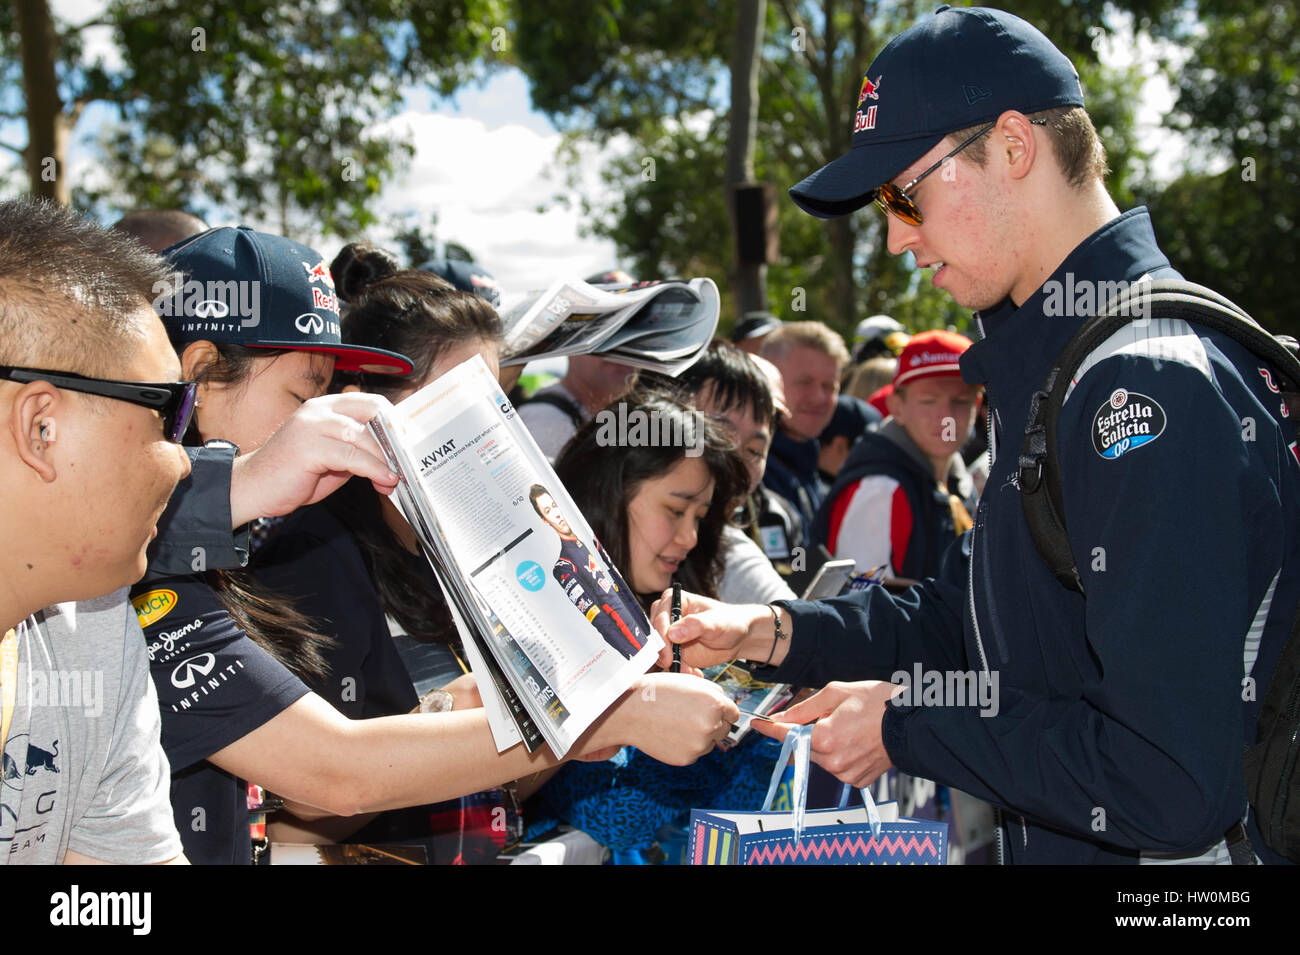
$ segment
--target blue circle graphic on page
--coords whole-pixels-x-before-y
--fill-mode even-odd
[[[534,592],[541,590],[545,580],[544,573],[540,565],[533,561],[524,561],[517,566],[516,571],[517,580],[526,590]]]

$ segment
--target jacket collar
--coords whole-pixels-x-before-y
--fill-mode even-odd
[[[802,481],[814,480],[817,474],[820,446],[817,440],[798,441],[787,435],[784,431],[778,430],[772,442],[770,451],[773,457],[793,475]]]
[[[1147,210],[1140,206],[1108,222],[1077,246],[1035,293],[1018,308],[1008,299],[975,317],[983,337],[963,354],[960,364],[963,379],[972,384],[984,384],[995,398],[1008,387],[1013,393],[1006,396],[1016,401],[1016,382],[1031,390],[1039,386],[1059,352],[1091,314],[1076,315],[1076,304],[1087,304],[1077,296],[1086,283],[1135,281],[1150,272],[1170,270],[1169,262],[1157,245]]]

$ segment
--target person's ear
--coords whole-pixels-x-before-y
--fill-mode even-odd
[[[892,391],[885,397],[886,406],[891,416],[897,418],[903,400],[898,391]]]
[[[47,484],[58,478],[55,463],[55,449],[58,438],[58,416],[60,412],[70,413],[71,409],[62,402],[58,389],[47,381],[35,381],[25,385],[19,390],[11,407],[8,422],[10,433],[20,460],[29,467]]]
[[[517,365],[502,367],[498,365],[497,378],[502,391],[508,394],[515,386],[522,374],[524,365]]]
[[[1020,179],[1026,176],[1033,167],[1036,157],[1037,145],[1033,125],[1024,114],[1011,110],[1001,116],[992,134],[997,156],[1005,165],[1011,179]]]
[[[202,433],[199,419],[202,417],[204,400],[208,396],[211,386],[208,377],[209,370],[219,365],[222,359],[215,345],[211,341],[202,340],[193,342],[186,346],[181,354],[182,380],[199,382],[195,400],[195,426]]]
[[[345,394],[352,393],[361,393],[362,391],[359,385],[352,383],[342,386],[341,393]]]
[[[203,396],[210,387],[206,379],[206,372],[221,363],[221,357],[215,345],[209,341],[203,340],[189,343],[181,353],[182,380],[191,381],[197,380],[201,382],[199,389],[199,397]]]

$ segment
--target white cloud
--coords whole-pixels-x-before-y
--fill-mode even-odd
[[[508,297],[531,289],[544,287],[559,277],[580,277],[615,265],[615,251],[611,242],[580,236],[579,197],[604,195],[598,171],[614,150],[581,149],[576,170],[578,188],[570,191],[555,153],[562,137],[513,123],[491,126],[475,117],[445,115],[412,108],[376,127],[377,132],[402,135],[416,147],[407,172],[385,188],[376,210],[384,221],[409,213],[412,222],[427,222],[431,214],[437,214],[436,235],[440,241],[456,241],[469,248],[495,277]],[[557,194],[574,194],[569,208],[552,201]],[[392,234],[374,236],[380,243]]]
[[[119,52],[113,41],[110,26],[96,26],[83,31],[84,61],[89,64],[100,60],[108,71],[120,69],[122,62]],[[50,0],[50,9],[57,23],[68,26],[83,24],[102,16],[108,5],[107,0]]]
[[[1106,66],[1126,69],[1136,63],[1144,81],[1135,106],[1135,128],[1140,145],[1151,154],[1151,175],[1157,183],[1169,183],[1187,170],[1191,147],[1186,137],[1162,126],[1164,119],[1173,109],[1177,94],[1159,67],[1160,60],[1167,60],[1178,70],[1192,55],[1188,48],[1163,39],[1156,41],[1146,34],[1139,35],[1134,43],[1131,14],[1116,14],[1120,29],[1102,40],[1098,49],[1099,60]],[[1211,171],[1219,171],[1221,164],[1211,164]]]

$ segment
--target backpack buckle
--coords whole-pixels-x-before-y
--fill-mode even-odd
[[[1018,473],[1017,486],[1022,494],[1033,494],[1037,492],[1041,484],[1043,463],[1042,457],[1037,455],[1021,455],[1018,460]]]

